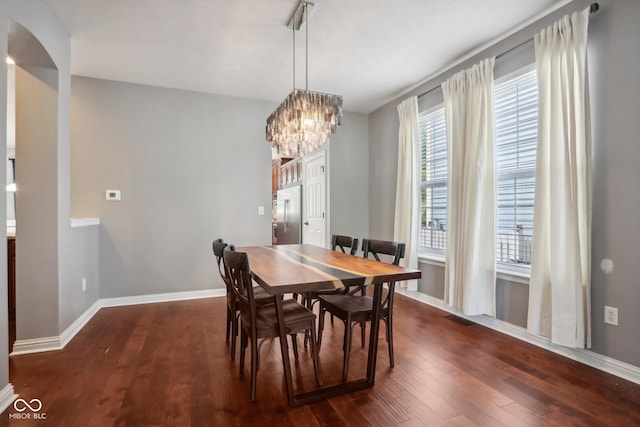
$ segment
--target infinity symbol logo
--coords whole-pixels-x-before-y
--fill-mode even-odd
[[[24,412],[27,408],[34,412],[39,412],[42,408],[42,402],[38,399],[32,399],[28,402],[22,398],[18,398],[14,403],[14,409],[19,412]]]

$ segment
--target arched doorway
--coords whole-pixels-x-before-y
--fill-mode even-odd
[[[56,175],[58,127],[58,70],[46,50],[33,34],[17,22],[8,20],[8,55],[15,64],[8,64],[7,129],[7,160],[14,168],[16,191],[11,195],[15,203],[7,202],[7,226],[9,263],[13,261],[14,265],[9,264],[8,303],[9,321],[9,353],[16,338],[20,338],[20,327],[28,325],[30,316],[24,305],[31,305],[32,292],[21,284],[42,283],[42,272],[57,271],[57,259],[42,258],[42,253],[58,253],[46,251],[46,245],[57,245],[57,237],[50,234],[57,229],[49,223],[55,221],[57,186]],[[57,279],[52,281],[51,286],[56,288],[52,293],[57,299]],[[47,263],[53,264],[53,268],[47,269]],[[41,296],[47,298],[46,292]],[[11,178],[7,175],[8,184]]]

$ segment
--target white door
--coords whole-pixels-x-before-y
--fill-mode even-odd
[[[305,175],[303,196],[305,201],[305,218],[303,224],[303,243],[315,245],[321,247],[325,247],[326,237],[326,164],[325,150],[305,160]]]

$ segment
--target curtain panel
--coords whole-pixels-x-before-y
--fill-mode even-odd
[[[589,8],[565,17],[535,36],[535,48],[539,93],[539,113],[532,265],[529,291],[528,330],[533,333],[551,338],[552,342],[563,346],[579,348],[590,347],[591,195],[591,155],[586,56],[586,50]]]
[[[398,105],[399,127],[398,161],[396,191],[394,227],[394,241],[405,243],[405,257],[401,261],[402,266],[417,269],[418,265],[417,248],[418,228],[420,201],[420,186],[418,180],[420,173],[419,144],[418,113],[417,96],[407,99]],[[417,290],[417,280],[412,280],[399,283],[409,290]]]
[[[496,237],[495,200],[495,155],[493,105],[493,71],[495,58],[489,58],[469,69],[457,73],[442,84],[444,99],[448,153],[447,240],[445,275],[445,302],[469,315],[486,314],[495,317],[495,300],[496,258],[495,241]]]

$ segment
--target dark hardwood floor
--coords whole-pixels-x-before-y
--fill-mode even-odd
[[[471,323],[458,321],[444,312],[398,295],[394,311],[395,367],[389,368],[387,348],[382,327],[376,381],[374,388],[291,410],[286,403],[278,340],[267,341],[262,347],[256,404],[249,403],[249,359],[242,377],[238,371],[239,362],[229,360],[229,348],[225,340],[225,298],[217,298],[102,309],[62,351],[10,357],[10,380],[21,399],[40,399],[46,420],[15,419],[16,410],[11,405],[1,416],[3,425],[96,426],[436,426],[446,425],[487,426],[640,426],[640,386]],[[325,386],[340,381],[343,327],[339,321],[332,326],[327,317],[320,360]],[[315,386],[311,360],[298,339],[301,349],[294,373],[298,388],[305,389]],[[360,348],[356,332],[349,373],[352,378],[364,376],[366,351]]]

